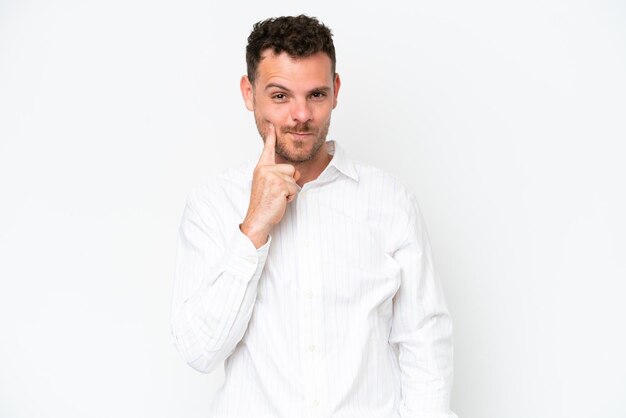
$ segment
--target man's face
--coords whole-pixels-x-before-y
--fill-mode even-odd
[[[325,141],[329,129],[331,113],[337,103],[337,96],[340,84],[338,75],[333,77],[330,58],[322,52],[303,58],[294,59],[285,53],[276,54],[270,50],[265,50],[258,68],[253,87],[246,76],[242,77],[241,88],[247,109],[254,111],[256,125],[263,139],[267,136],[269,122],[274,125],[276,132],[276,153],[284,162],[301,163],[313,159]]]

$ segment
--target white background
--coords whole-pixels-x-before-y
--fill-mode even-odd
[[[257,154],[262,148],[251,116],[243,106],[237,84],[245,69],[244,48],[252,23],[270,16],[305,12],[318,17],[333,29],[343,83],[329,138],[338,140],[352,156],[395,173],[417,193],[428,227],[439,272],[455,324],[455,380],[452,406],[461,418],[623,418],[626,414],[625,260],[626,4],[616,1],[537,1],[323,2],[267,1],[245,3],[180,0],[44,1],[0,0],[0,418],[62,417],[66,418],[205,417],[212,395],[224,378],[220,371],[206,377],[185,366],[169,338],[169,309],[177,229],[187,192],[208,177]]]

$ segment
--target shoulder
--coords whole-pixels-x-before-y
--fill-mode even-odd
[[[187,196],[187,204],[193,206],[222,206],[222,204],[233,200],[235,196],[246,193],[250,187],[255,162],[250,160],[233,167],[227,169],[217,175],[207,178],[201,183],[191,188]]]
[[[380,197],[381,204],[386,204],[400,211],[410,212],[414,206],[417,206],[417,199],[415,194],[400,177],[393,173],[372,165],[356,160],[352,160],[355,168],[358,174],[359,182],[359,187],[370,193],[374,193]]]
[[[356,160],[351,160],[358,178],[356,182],[352,183],[357,190],[357,201],[361,208],[360,212],[364,214],[362,219],[368,224],[371,230],[377,230],[381,240],[390,251],[400,247],[406,240],[417,220],[421,217],[416,195],[399,176],[387,170]]]
[[[425,229],[422,211],[419,204],[417,195],[406,182],[394,173],[378,167],[360,161],[352,160],[359,179],[359,188],[363,189],[361,193],[370,196],[367,200],[368,204],[368,218],[372,218],[385,220],[387,234],[391,247],[399,246],[417,234],[421,234]]]

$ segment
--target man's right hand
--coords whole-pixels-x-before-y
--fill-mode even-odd
[[[274,126],[270,123],[261,156],[254,170],[249,206],[244,220],[240,227],[241,231],[250,238],[257,249],[266,243],[271,229],[274,225],[278,224],[283,217],[286,210],[287,203],[294,199],[298,191],[297,181],[301,175],[291,164],[276,164],[275,155],[276,134]]]

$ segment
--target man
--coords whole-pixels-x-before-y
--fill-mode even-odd
[[[336,142],[326,140],[331,114],[336,105],[341,82],[335,70],[335,53],[330,30],[314,18],[301,16],[270,19],[255,24],[247,45],[247,75],[241,79],[241,90],[246,107],[253,112],[264,146],[260,159],[230,170],[190,193],[181,224],[172,311],[172,333],[177,347],[191,367],[207,374],[225,361],[225,382],[212,403],[212,417],[394,417],[453,418],[449,403],[452,381],[452,326],[439,282],[434,275],[429,244],[415,197],[390,174],[350,159]]]

